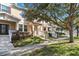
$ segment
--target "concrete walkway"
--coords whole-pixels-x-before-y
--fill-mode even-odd
[[[67,37],[65,38],[60,38],[53,40],[48,40],[42,43],[33,45],[28,45],[21,47],[19,47],[15,48],[10,51],[9,52],[6,56],[20,56],[25,54],[36,50],[36,49],[40,49],[44,47],[49,44],[55,43],[59,42],[57,41],[60,40],[67,39]]]
[[[8,54],[10,50],[14,48],[12,43],[10,41],[10,37],[7,35],[0,35],[0,56],[7,55]]]
[[[22,55],[33,51],[37,49],[40,49],[44,47],[49,44],[56,43],[57,43],[58,39],[59,40],[67,39],[67,37],[65,38],[60,38],[53,40],[48,40],[42,43],[33,45],[28,45],[21,47],[14,48],[9,51],[5,54],[2,56],[22,56]]]
[[[22,47],[14,49],[11,51],[10,52],[8,55],[13,56],[20,56],[24,54],[24,52],[27,52],[28,53],[33,51],[37,49],[43,48],[44,46],[45,45],[36,44],[35,45],[27,46]]]

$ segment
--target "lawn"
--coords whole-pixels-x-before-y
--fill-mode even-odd
[[[67,41],[65,40],[61,41],[60,41],[57,43],[52,44],[48,45],[41,49],[36,50],[31,53],[25,54],[23,55],[29,56],[27,55],[32,56],[79,56],[79,40],[75,40],[75,42],[73,43],[69,43],[67,39]]]
[[[39,37],[33,36],[35,37],[29,37],[25,39],[17,40],[13,42],[14,47],[19,47],[23,46],[28,45],[38,44],[44,42],[44,40]]]
[[[78,37],[76,36],[75,35],[74,39],[79,39],[79,35]]]

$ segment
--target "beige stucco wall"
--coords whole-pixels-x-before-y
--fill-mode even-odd
[[[11,14],[16,17],[20,18],[18,19],[23,19],[20,15],[20,14],[22,11],[23,10],[14,9],[16,8],[11,8]]]
[[[31,33],[33,32],[33,35],[36,36],[43,36],[44,34],[44,29],[45,27],[47,31],[48,29],[48,27],[46,26],[41,25],[43,24],[39,25],[41,24],[36,24],[36,25],[30,22],[28,22],[27,27],[27,31]]]
[[[11,9],[11,15],[15,16],[15,17],[20,19],[20,20],[17,24],[17,31],[19,28],[19,24],[20,24],[24,25],[25,23],[23,22],[25,22],[23,17],[20,15],[22,12],[23,11],[18,9],[12,8]]]
[[[15,22],[11,22],[2,20],[0,20],[0,24],[8,24],[9,25],[9,29],[12,30],[16,30],[16,23]]]

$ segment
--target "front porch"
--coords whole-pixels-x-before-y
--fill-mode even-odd
[[[10,33],[16,30],[16,22],[7,21],[3,20],[0,20],[0,35],[10,35]]]
[[[44,37],[45,35],[45,30],[44,30],[45,28],[47,32],[48,30],[48,26],[45,25],[37,22],[28,22],[27,25],[27,31],[34,36],[38,36],[42,37],[40,36]]]
[[[0,20],[0,48],[1,52],[0,53],[5,51],[6,52],[12,49],[13,48],[13,44],[11,43],[11,39],[12,31],[13,33],[16,29],[16,22],[7,21],[3,20]],[[5,54],[6,54],[6,53],[5,52]]]

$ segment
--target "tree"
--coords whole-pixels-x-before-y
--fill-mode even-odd
[[[74,24],[75,22],[74,26],[76,30],[77,38],[79,35],[79,16],[77,19],[76,17]]]
[[[79,15],[79,10],[78,12],[79,8],[79,4],[75,3],[65,4],[51,4],[48,3],[44,4],[36,4],[38,5],[33,8],[28,10],[26,14],[26,16],[29,18],[26,18],[32,20],[37,19],[39,21],[43,21],[43,20],[48,22],[52,22],[57,25],[68,30],[69,32],[70,38],[69,42],[73,42],[74,41],[73,38],[73,28],[75,17],[76,19]],[[60,23],[61,23],[61,24],[60,25]]]

